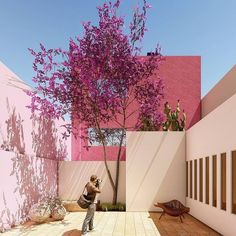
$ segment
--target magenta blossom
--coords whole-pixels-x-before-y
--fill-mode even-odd
[[[94,128],[95,132],[94,137],[102,143],[104,152],[104,160],[110,182],[114,192],[113,202],[115,203],[117,199],[119,171],[116,172],[116,176],[113,178],[107,165],[106,142],[107,138],[106,135],[111,135],[111,131],[103,133],[102,128],[112,122],[121,130],[119,138],[120,142],[117,155],[117,165],[118,171],[121,155],[121,148],[125,135],[126,130],[142,129],[144,122],[148,120],[154,130],[159,130],[163,119],[161,114],[160,103],[163,96],[163,87],[162,80],[156,75],[154,80],[152,78],[158,71],[160,63],[163,59],[160,53],[156,53],[144,59],[139,58],[138,55],[140,48],[136,44],[141,41],[146,30],[146,17],[149,6],[145,0],[143,0],[143,7],[135,11],[132,23],[130,25],[130,35],[124,34],[124,18],[119,16],[117,12],[121,2],[117,0],[113,5],[111,1],[97,8],[98,10],[99,21],[96,26],[89,22],[83,24],[84,30],[83,37],[69,40],[69,51],[64,51],[60,49],[51,49],[47,50],[43,45],[40,45],[41,50],[37,53],[31,49],[29,50],[35,59],[33,65],[36,74],[33,80],[36,84],[36,91],[28,93],[32,99],[30,105],[32,112],[38,111],[47,116],[57,118],[66,116],[68,113],[72,118],[72,123],[64,126],[68,131],[62,135],[66,138],[70,132],[86,140],[89,138],[84,133],[77,130],[75,124],[80,123],[85,130],[90,127]],[[131,117],[135,117],[131,128],[127,122]]]

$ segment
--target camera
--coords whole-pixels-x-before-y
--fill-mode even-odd
[[[97,187],[99,187],[102,182],[102,180],[101,179],[97,179],[95,185]]]

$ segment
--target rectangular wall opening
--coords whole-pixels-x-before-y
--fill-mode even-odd
[[[218,156],[214,155],[212,157],[212,204],[215,208],[217,205],[217,157]]]
[[[203,202],[203,158],[200,158],[199,161],[199,198],[200,202]]]
[[[194,160],[194,199],[197,200],[197,160]]]
[[[192,159],[190,162],[190,198],[192,198]]]
[[[206,182],[205,187],[205,203],[208,204],[209,204],[209,157],[206,157],[205,160],[205,168],[206,166],[205,173],[205,184]]]
[[[188,197],[188,163],[186,160],[186,197]]]
[[[236,151],[232,151],[232,213],[236,214]]]
[[[221,153],[221,208],[222,210],[226,210],[226,153]]]

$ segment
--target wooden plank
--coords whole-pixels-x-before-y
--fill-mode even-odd
[[[126,212],[119,212],[117,218],[116,223],[114,227],[113,234],[113,236],[124,236],[125,234],[125,226],[126,218],[125,220],[126,216]]]
[[[132,212],[127,212],[126,215],[125,231],[125,235],[130,236],[136,235],[135,227],[134,218],[134,213]]]
[[[95,215],[94,224],[96,231],[90,233],[91,236],[160,236],[192,235],[196,235],[196,231],[200,235],[210,235],[219,236],[219,234],[199,221],[187,214],[182,223],[180,222],[179,218],[169,216],[165,216],[160,220],[158,219],[161,213],[135,212],[96,212]],[[86,214],[86,212],[74,212],[66,215],[65,219],[62,221],[57,221],[36,225],[31,222],[18,226],[11,230],[2,234],[4,236],[37,236],[42,235],[65,236],[74,236],[81,235],[82,224]]]

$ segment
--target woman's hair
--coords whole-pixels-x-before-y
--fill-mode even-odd
[[[92,175],[90,178],[90,182],[91,180],[92,182],[96,180],[97,178],[97,176],[96,175]]]

